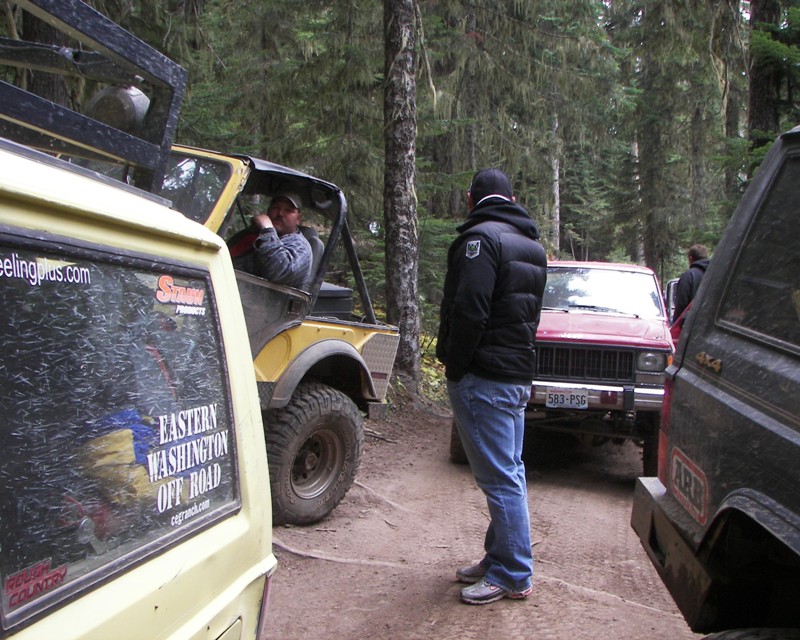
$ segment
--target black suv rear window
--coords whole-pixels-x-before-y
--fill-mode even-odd
[[[125,568],[238,507],[234,441],[223,355],[208,274],[152,257],[114,255],[93,247],[77,247],[45,239],[34,242],[0,233],[0,295],[3,301],[0,328],[0,452],[0,575],[2,579],[2,617],[4,629]]]
[[[800,159],[791,158],[786,163],[770,189],[769,193],[747,235],[724,297],[721,308],[721,320],[748,333],[800,347],[800,270],[797,259],[796,232],[798,203],[796,193],[800,178]]]

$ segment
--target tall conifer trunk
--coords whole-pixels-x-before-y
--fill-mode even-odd
[[[560,165],[563,149],[561,134],[559,127],[558,113],[554,112],[552,117],[551,134],[552,138],[549,150],[549,159],[551,171],[551,196],[552,200],[547,218],[550,224],[549,237],[552,251],[556,252],[560,251],[561,229],[561,201],[560,197],[561,189],[560,179],[561,169]]]
[[[749,134],[752,146],[756,147],[771,143],[780,128],[779,105],[780,95],[779,91],[780,71],[751,56],[749,100]],[[779,0],[750,0],[750,28],[752,32],[759,23],[777,25],[781,14],[781,6]]]
[[[396,363],[396,372],[402,376],[409,391],[417,393],[420,371],[420,353],[419,344],[420,324],[417,277],[418,273],[418,227],[416,190],[415,186],[416,118],[415,0],[384,0],[384,35],[385,41],[384,76],[384,145],[385,153],[384,194],[385,249],[387,320],[400,328],[400,341]]]

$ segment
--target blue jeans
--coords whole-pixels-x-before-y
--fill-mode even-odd
[[[484,542],[485,556],[481,562],[487,569],[486,580],[511,592],[520,592],[530,587],[533,570],[527,490],[524,464],[521,457],[524,431],[524,410],[530,395],[530,386],[489,380],[468,373],[459,382],[447,381],[447,389],[460,437],[477,484],[486,496],[490,519]]]

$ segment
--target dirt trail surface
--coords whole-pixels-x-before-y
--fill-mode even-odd
[[[468,467],[449,463],[450,422],[447,408],[416,405],[395,409],[386,420],[368,422],[367,444],[356,484],[327,520],[308,527],[276,527],[275,550],[279,563],[270,600],[268,637],[289,640],[336,638],[381,640],[530,638],[551,639],[679,640],[699,637],[689,630],[649,562],[629,524],[634,481],[641,467],[641,450],[631,443],[589,448],[553,435],[531,444],[526,453],[535,565],[532,596],[523,601],[502,600],[487,606],[462,605],[454,569],[480,558],[487,519],[486,501],[473,480]]]

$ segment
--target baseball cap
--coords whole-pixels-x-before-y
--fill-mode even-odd
[[[512,188],[509,179],[501,170],[494,168],[489,168],[478,171],[473,178],[470,190],[473,202],[476,204],[485,198],[492,195],[497,195],[510,200],[513,195]]]
[[[288,200],[296,209],[301,209],[302,205],[302,200],[298,194],[291,192],[286,191],[282,191],[275,194],[272,198],[270,202],[270,206],[277,200],[282,198]]]

